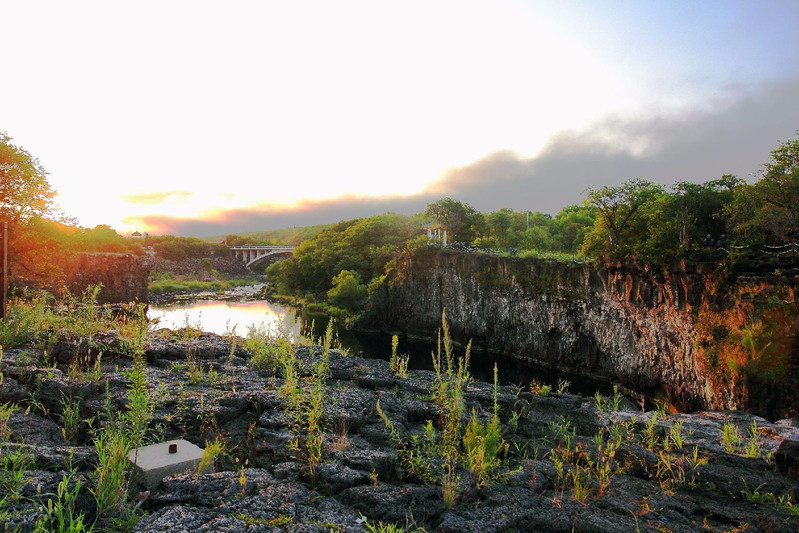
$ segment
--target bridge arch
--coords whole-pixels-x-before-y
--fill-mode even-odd
[[[247,267],[252,267],[257,263],[261,262],[270,257],[281,255],[289,256],[294,252],[295,246],[278,246],[256,245],[249,246],[230,246],[229,248],[235,256],[244,262]]]

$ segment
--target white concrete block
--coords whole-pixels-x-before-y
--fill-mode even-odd
[[[195,474],[205,450],[189,442],[181,439],[151,445],[132,450],[128,453],[128,458],[135,466],[134,470],[138,472],[138,478],[148,491],[156,488],[164,478],[170,475],[189,472]],[[214,473],[213,464],[204,469],[203,473]],[[176,453],[169,453],[170,445],[177,445]]]

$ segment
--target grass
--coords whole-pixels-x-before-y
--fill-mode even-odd
[[[67,441],[74,442],[79,434],[81,424],[79,403],[77,400],[63,396],[60,401],[62,408],[61,412],[62,430],[62,434]]]
[[[614,385],[613,390],[613,395],[608,397],[603,395],[597,391],[594,398],[594,402],[595,406],[600,413],[615,412],[619,410],[623,396],[620,391],[618,385]]]
[[[48,498],[43,508],[45,513],[36,521],[34,532],[82,533],[91,530],[91,525],[87,524],[83,513],[76,513],[75,507],[81,487],[81,480],[77,479],[73,482],[77,470],[69,464],[67,472],[63,474],[62,480],[58,484],[56,493],[54,498]]]
[[[148,286],[148,290],[155,294],[179,293],[184,292],[222,292],[239,286],[252,285],[254,280],[250,279],[218,280],[209,281],[185,280],[163,279],[164,280],[151,281]]]
[[[786,494],[782,495],[777,495],[772,492],[759,490],[764,486],[760,485],[753,492],[747,488],[741,492],[745,499],[750,502],[755,504],[775,506],[784,510],[794,516],[799,516],[799,507],[795,506],[792,501],[791,496]]]

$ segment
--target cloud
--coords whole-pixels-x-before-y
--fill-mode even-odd
[[[563,206],[581,201],[587,187],[617,184],[631,177],[639,177],[667,185],[679,180],[702,182],[729,173],[752,180],[779,142],[793,137],[799,126],[799,108],[796,104],[796,96],[799,92],[799,79],[780,83],[756,92],[741,92],[734,102],[715,110],[694,111],[629,120],[612,117],[585,132],[563,132],[552,139],[535,157],[525,158],[508,151],[495,152],[469,165],[452,170],[431,186],[431,190],[443,195],[452,195],[485,211],[506,207],[556,213]]]
[[[120,197],[129,203],[141,205],[154,205],[162,203],[169,199],[183,199],[188,198],[194,195],[194,193],[190,191],[175,190],[177,191],[168,191],[134,194],[120,195]]]
[[[421,193],[410,197],[367,197],[349,196],[321,201],[308,201],[289,208],[261,207],[224,211],[210,218],[185,220],[163,216],[148,216],[124,220],[157,233],[204,236],[333,222],[392,211],[407,214],[423,211],[426,204],[443,196],[451,196],[471,204],[481,211],[492,211],[502,207],[555,213],[567,205],[581,202],[586,189],[593,186],[614,185],[632,177],[639,177],[667,185],[679,180],[702,182],[729,173],[752,180],[779,142],[792,138],[799,127],[799,107],[795,104],[799,90],[799,79],[776,83],[759,89],[733,89],[734,98],[715,108],[629,119],[609,117],[588,131],[567,131],[559,133],[534,157],[525,157],[507,150],[492,153],[468,165],[452,169]]]

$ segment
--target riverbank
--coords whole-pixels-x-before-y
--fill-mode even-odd
[[[793,469],[799,430],[793,420],[770,422],[746,413],[721,411],[674,415],[655,411],[644,412],[618,396],[587,398],[552,389],[530,390],[459,379],[456,373],[392,370],[388,362],[348,356],[320,345],[291,345],[275,337],[250,341],[187,330],[149,332],[140,348],[144,364],[137,372],[128,344],[110,331],[90,339],[66,341],[46,353],[30,345],[5,351],[0,366],[5,380],[0,388],[0,404],[9,405],[0,445],[3,457],[19,452],[32,459],[3,510],[5,528],[30,530],[72,464],[73,512],[93,524],[98,511],[92,491],[97,485],[98,457],[91,438],[102,435],[106,409],[130,409],[139,392],[133,385],[141,374],[149,406],[143,443],[184,438],[200,446],[216,441],[225,446],[216,459],[216,473],[197,476],[195,471],[171,476],[147,493],[128,480],[123,483],[130,506],[147,514],[132,525],[132,531],[252,531],[273,528],[289,531],[411,531],[421,527],[428,531],[786,531],[799,529],[795,498],[799,482],[783,471]],[[67,405],[77,406],[79,416],[70,415]]]

